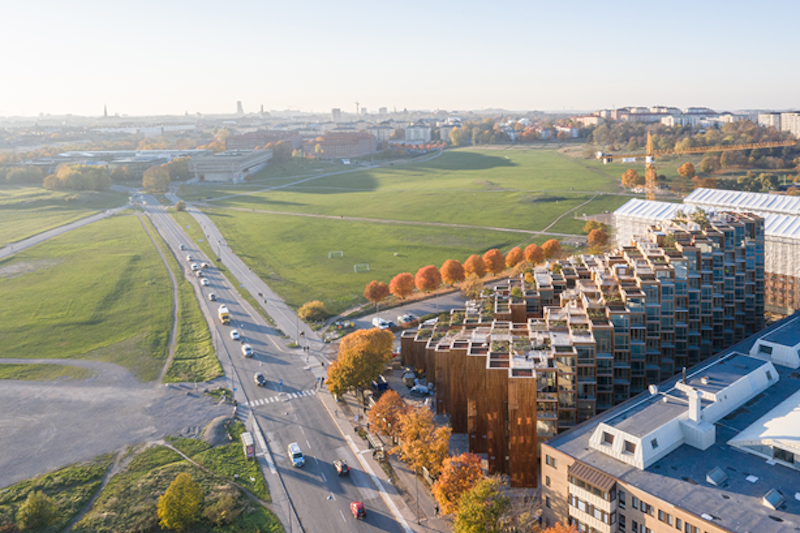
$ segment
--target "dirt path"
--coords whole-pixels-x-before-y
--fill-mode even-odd
[[[163,367],[159,378],[159,382],[163,381],[166,373],[173,359],[177,343],[177,335],[178,319],[179,303],[178,284],[174,274],[163,252],[151,234],[148,228],[144,222],[141,215],[137,212],[136,215],[139,219],[142,226],[158,252],[165,266],[170,277],[173,289],[173,324],[169,349],[168,357]]]
[[[123,462],[123,450],[118,451],[113,464],[108,469],[104,476],[100,486],[89,502],[84,507],[68,524],[65,528],[62,533],[67,533],[72,530],[77,523],[91,510],[95,502],[112,477],[122,470],[130,462],[131,456],[126,460],[124,465],[120,464]]]

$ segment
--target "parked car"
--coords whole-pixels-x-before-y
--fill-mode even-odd
[[[201,281],[201,285],[204,286],[208,286],[210,283],[208,279],[207,278],[203,278]]]
[[[428,387],[421,385],[415,385],[410,389],[409,394],[412,396],[422,397],[426,397],[430,395],[430,391],[429,391]]]
[[[343,460],[335,460],[333,464],[338,476],[349,476],[350,471],[347,463]]]
[[[358,519],[362,518],[366,518],[367,512],[362,502],[360,501],[355,501],[351,503],[350,508],[354,518]]]
[[[296,442],[288,445],[288,454],[291,460],[294,467],[302,467],[305,462],[304,456],[298,444]]]
[[[402,314],[404,315],[399,315],[397,318],[398,323],[402,325],[407,325],[412,323],[418,319],[413,315],[411,314]]]
[[[238,340],[240,339],[240,335],[238,331],[234,329],[230,331],[230,336],[232,340]]]
[[[254,374],[254,380],[257,386],[265,387],[267,382],[267,381],[265,377],[262,373],[259,372]]]
[[[242,344],[241,350],[243,354],[244,357],[249,358],[247,357],[252,357],[254,354],[252,347],[248,344]]]
[[[192,263],[190,268],[194,271],[198,271],[199,267],[199,265],[195,263]]]
[[[371,385],[373,390],[380,392],[388,390],[389,386],[387,381],[383,375],[379,375],[377,379],[372,381]]]
[[[390,327],[390,323],[382,318],[378,317],[374,317],[372,321],[373,326],[382,330],[384,329],[388,329]]]

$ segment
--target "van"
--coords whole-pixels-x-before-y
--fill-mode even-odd
[[[388,329],[390,326],[389,322],[388,322],[382,318],[378,317],[374,317],[372,321],[373,326],[382,330],[384,329]]]
[[[305,462],[304,456],[298,444],[296,442],[288,445],[288,454],[291,460],[294,467],[302,467]]]

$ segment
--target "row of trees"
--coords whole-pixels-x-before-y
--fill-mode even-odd
[[[44,172],[38,168],[30,166],[26,166],[24,167],[10,167],[0,168],[0,180],[10,184],[15,184],[41,186],[44,178]]]
[[[48,175],[43,182],[43,188],[50,190],[85,190],[106,191],[111,185],[111,178],[107,168],[100,166],[73,164],[75,165],[64,165],[60,166],[55,174]]]
[[[560,257],[562,249],[559,242],[554,238],[545,242],[541,247],[535,244],[528,245],[524,250],[519,247],[512,248],[505,256],[499,249],[492,249],[481,255],[471,255],[463,264],[457,260],[447,259],[439,269],[434,264],[420,268],[414,276],[408,272],[397,274],[388,285],[375,279],[366,285],[364,297],[377,305],[391,294],[401,299],[407,299],[415,290],[426,293],[436,290],[443,284],[452,286],[459,282],[463,291],[469,286],[483,287],[480,280],[488,274],[496,275],[508,268],[513,268],[522,263],[538,264],[547,259]]]

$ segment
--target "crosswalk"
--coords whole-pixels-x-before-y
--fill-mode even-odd
[[[246,402],[246,405],[250,407],[260,406],[272,403],[284,402],[308,396],[313,396],[317,394],[315,389],[306,390],[292,393],[280,393],[277,395],[266,398],[262,398]]]

